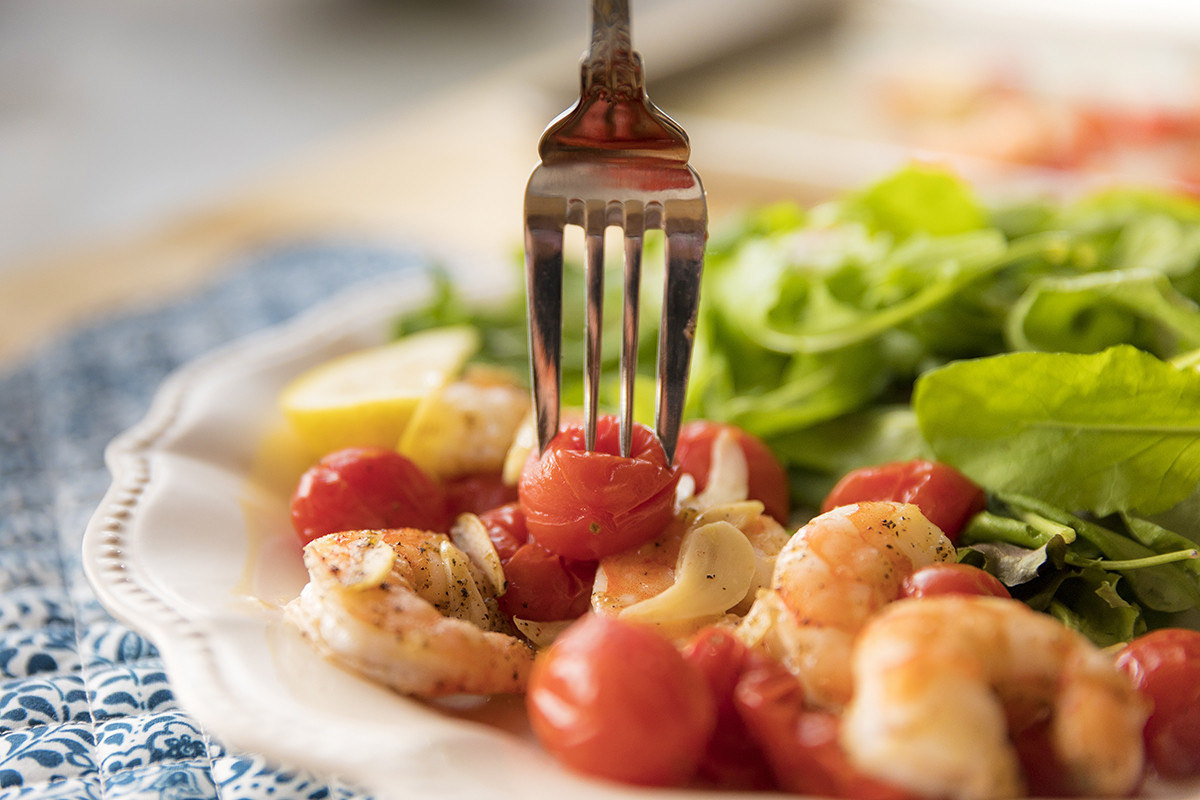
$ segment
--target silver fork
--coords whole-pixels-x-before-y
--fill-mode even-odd
[[[645,229],[664,229],[666,248],[664,296],[658,346],[655,431],[670,461],[673,457],[681,421],[694,339],[707,227],[706,200],[699,177],[688,164],[690,147],[684,130],[648,100],[640,57],[631,47],[628,0],[593,0],[592,44],[581,65],[581,98],[548,126],[539,143],[540,163],[530,176],[525,197],[525,248],[530,346],[539,451],[543,451],[559,429],[563,238],[565,225],[581,226],[585,235],[586,327],[584,405],[587,450],[594,450],[598,406],[605,230],[612,225],[624,230],[624,300],[620,370],[619,438],[622,455],[630,455],[643,237]]]

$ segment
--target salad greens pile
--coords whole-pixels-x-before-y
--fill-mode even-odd
[[[984,204],[964,181],[938,167],[910,166],[869,187],[808,210],[790,203],[757,209],[715,231],[709,245],[687,414],[737,424],[765,440],[788,468],[797,505],[813,510],[840,476],[857,467],[913,458],[936,458],[961,470],[988,491],[990,507],[974,519],[959,541],[961,558],[995,573],[1022,599],[1109,645],[1166,624],[1196,623],[1200,592],[1200,201],[1158,190],[1110,190],[1068,202],[1037,200],[1003,206]],[[444,279],[432,304],[401,322],[399,333],[442,324],[471,322],[484,334],[486,357],[528,374],[523,296],[489,309],[470,308]],[[565,305],[563,360],[565,402],[581,397],[583,303]],[[645,275],[639,403],[652,402],[657,280]],[[620,281],[613,280],[605,334],[619,332]],[[566,297],[583,297],[581,269],[567,265]],[[605,343],[606,374],[616,375],[616,340]]]

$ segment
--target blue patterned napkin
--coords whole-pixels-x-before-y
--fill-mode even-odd
[[[0,372],[0,800],[14,797],[223,799],[361,798],[351,786],[332,785],[299,769],[284,769],[252,754],[232,752],[210,737],[177,704],[154,645],[108,615],[95,598],[82,572],[80,553],[83,530],[110,482],[102,454],[108,441],[143,416],[159,383],[177,366],[209,350],[298,313],[351,284],[415,268],[424,262],[415,254],[322,244],[274,251],[252,259],[219,282],[169,305],[105,320],[49,341],[28,359]]]

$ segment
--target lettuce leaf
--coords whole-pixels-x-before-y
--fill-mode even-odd
[[[917,382],[912,402],[922,433],[937,457],[954,465],[991,492],[1025,494],[1062,507],[1087,510],[1100,515],[1136,511],[1146,514],[1166,510],[1190,495],[1200,481],[1200,372],[1180,369],[1131,346],[1119,345],[1097,354],[1044,353],[1024,352],[956,362],[924,374]]]

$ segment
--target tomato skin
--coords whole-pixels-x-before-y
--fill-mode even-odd
[[[523,510],[518,502],[510,502],[476,514],[484,526],[501,560],[502,565],[507,563],[519,548],[528,541],[528,533]]]
[[[964,475],[948,465],[938,462],[917,459],[905,462],[896,462],[854,470],[842,478],[833,488],[822,504],[822,511],[828,511],[838,506],[870,500],[889,500],[916,504],[929,520],[939,527],[951,541],[955,541],[970,517],[985,507],[986,497],[982,489]]]
[[[1181,628],[1166,628],[1150,632],[1133,640],[1119,652],[1116,664],[1130,676],[1139,692],[1153,701],[1153,708],[1144,732],[1148,758],[1158,772],[1166,777],[1179,778],[1200,775],[1200,632]]]
[[[294,530],[303,544],[326,534],[346,530],[410,527],[436,531],[447,531],[450,521],[446,499],[441,487],[410,460],[396,452],[385,448],[359,447],[335,451],[322,458],[302,475],[291,499],[290,510]]]
[[[473,513],[478,515],[489,510],[517,500],[516,486],[505,484],[499,471],[474,473],[448,479],[443,484],[451,516],[456,517],[462,513]]]
[[[901,597],[918,598],[950,594],[990,596],[1011,598],[1011,594],[999,579],[982,569],[964,563],[942,563],[928,566],[917,570],[903,580],[901,588]]]
[[[701,673],[684,659],[675,646],[650,628],[609,617],[589,614],[562,633],[535,661],[525,701],[533,731],[543,746],[565,765],[580,772],[610,780],[646,786],[682,786],[692,778],[717,718],[714,703]]]
[[[1033,721],[1026,726],[1012,731],[1011,736],[1026,782],[1027,796],[1032,797],[1068,797],[1079,794],[1071,786],[1069,769],[1058,754],[1058,750],[1054,743],[1048,716]]]
[[[636,423],[632,431],[631,457],[620,457],[617,418],[607,415],[598,420],[594,452],[586,451],[583,425],[568,425],[552,440],[541,458],[529,460],[519,482],[519,498],[525,512],[530,537],[551,551],[570,559],[596,561],[605,556],[635,547],[658,535],[673,518],[674,495],[679,473],[666,460],[665,453],[652,430]]]
[[[685,659],[697,667],[706,680],[716,702],[717,718],[715,730],[707,745],[697,773],[706,781],[721,789],[750,790],[771,790],[776,788],[776,782],[762,750],[751,736],[735,702],[736,688],[746,664],[748,649],[729,629],[715,627],[703,628],[692,636],[682,650]]]
[[[803,691],[798,681],[777,661],[758,651],[751,651],[735,692],[735,701],[750,734],[762,748],[781,790],[792,793],[823,797],[850,798],[854,800],[907,800],[910,796],[902,790],[862,774],[850,762],[838,741],[840,718],[834,713],[804,709]]]
[[[506,592],[499,599],[499,607],[507,616],[536,621],[556,621],[574,619],[588,611],[597,567],[597,562],[569,560],[552,552],[530,540],[519,547],[507,561],[502,560],[508,585]]]
[[[694,478],[697,493],[703,491],[707,484],[710,469],[713,443],[722,432],[728,431],[733,435],[747,461],[749,497],[763,503],[766,513],[786,525],[790,512],[790,494],[788,476],[781,463],[763,441],[734,425],[704,420],[693,420],[681,426],[674,460],[681,470]]]

